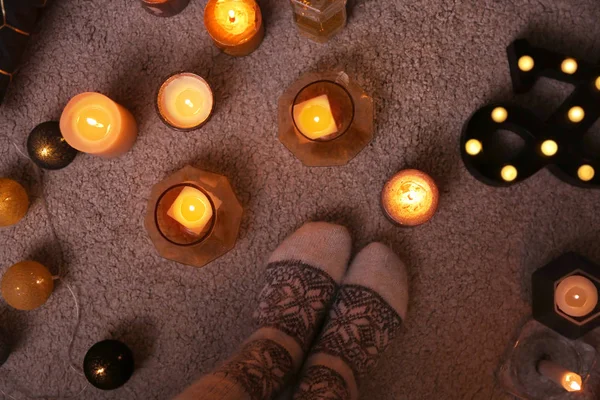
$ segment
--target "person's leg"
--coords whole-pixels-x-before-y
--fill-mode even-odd
[[[239,352],[211,373],[201,378],[175,399],[177,400],[268,400],[275,397],[292,376],[296,374],[302,365],[305,355],[321,325],[334,298],[338,285],[347,269],[351,250],[351,239],[347,229],[341,226],[320,222],[306,224],[284,241],[270,257],[266,272],[267,282],[259,297],[259,305],[254,317],[259,327],[242,346]]]
[[[408,298],[407,272],[405,266],[392,250],[380,243],[372,243],[361,251],[352,263],[341,285],[323,330],[317,340],[306,363],[293,400],[354,400],[358,398],[358,384],[376,365],[380,357],[396,334],[406,314]]]

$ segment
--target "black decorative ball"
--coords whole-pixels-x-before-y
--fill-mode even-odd
[[[124,343],[114,340],[106,340],[97,343],[90,348],[85,356],[83,369],[87,379],[94,387],[104,390],[113,390],[123,385],[129,380],[133,373],[134,369],[134,361],[132,352]]]
[[[49,121],[40,124],[33,129],[28,137],[27,148],[29,156],[34,163],[41,168],[52,170],[62,169],[71,163],[77,155],[78,151],[71,147],[62,136],[58,122],[54,121]]]

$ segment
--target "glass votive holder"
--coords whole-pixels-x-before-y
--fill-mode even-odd
[[[239,231],[243,210],[227,178],[220,175],[187,166],[154,186],[152,190],[145,219],[145,227],[156,249],[162,257],[188,265],[201,267],[226,253],[234,247]]]
[[[204,125],[209,119],[212,113],[214,106],[214,97],[211,89],[208,83],[201,77],[195,74],[187,72],[180,72],[169,76],[161,85],[158,90],[156,97],[156,108],[159,116],[166,125],[173,129],[186,132],[198,129]]]
[[[327,41],[344,27],[347,21],[346,0],[290,0],[293,10],[294,20],[301,34],[316,42],[323,43]]]
[[[333,166],[346,164],[360,152],[373,139],[374,125],[374,108],[372,98],[344,72],[330,72],[326,73],[310,73],[303,76],[286,90],[279,100],[278,112],[279,126],[279,140],[301,161],[308,166]]]
[[[398,225],[407,227],[420,225],[429,221],[437,211],[439,199],[439,191],[435,182],[429,175],[421,171],[413,169],[406,169],[397,173],[385,184],[381,194],[381,202],[385,215],[393,222]]]
[[[497,378],[499,382],[506,391],[517,398],[531,400],[591,400],[596,399],[597,385],[596,378],[591,374],[596,363],[596,351],[594,347],[581,341],[572,341],[560,335],[534,320],[530,320],[523,327],[516,340],[508,350],[500,367],[497,372]],[[556,377],[550,378],[541,373],[540,361],[548,361],[573,374],[579,375],[582,383],[575,386],[578,390],[568,391],[558,383]]]
[[[140,0],[142,7],[147,11],[152,14],[156,16],[163,17],[170,17],[175,15],[179,13],[185,9],[189,3],[189,0]]]
[[[206,5],[204,15],[204,24],[215,45],[225,53],[232,56],[244,56],[248,55],[257,49],[260,45],[264,37],[264,27],[261,10],[258,4],[255,0],[209,0]]]

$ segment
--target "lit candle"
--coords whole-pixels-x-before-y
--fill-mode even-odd
[[[196,129],[203,125],[208,119],[213,109],[214,101],[211,89],[207,82],[201,77],[192,73],[178,73],[168,78],[160,87],[157,98],[157,106],[159,114],[165,123],[174,128],[186,131]]]
[[[234,56],[244,56],[249,54],[258,48],[264,37],[264,28],[260,9],[255,0],[209,0],[205,8],[204,21],[207,31],[217,46],[222,49],[225,53]]]
[[[562,280],[557,286],[554,294],[555,304],[561,311],[570,316],[577,317],[581,317],[590,314],[596,308],[598,301],[598,290],[591,280],[583,276],[577,275],[573,275]]]
[[[293,110],[293,116],[296,126],[301,133],[310,139],[321,139],[338,132],[338,127],[332,112],[328,96],[325,94],[294,105]]]
[[[576,392],[582,390],[582,380],[581,376],[551,361],[543,360],[538,363],[538,372],[542,375],[559,385],[569,392]]]
[[[168,17],[173,16],[179,13],[189,5],[189,0],[140,0],[143,8],[152,14],[156,16],[163,17]]]
[[[205,229],[213,217],[213,211],[211,203],[206,195],[201,190],[188,186],[183,189],[166,214],[180,224],[188,231],[196,235],[200,235]]]
[[[430,176],[420,171],[412,169],[408,169],[399,172],[395,175],[385,184],[381,197],[382,205],[388,217],[399,224],[406,226],[414,226],[422,224],[430,220],[437,210],[439,194],[437,186]]]
[[[129,151],[135,142],[138,131],[136,122],[132,114],[126,109],[102,94],[96,93],[82,93],[72,98],[64,109],[60,119],[60,129],[64,138],[71,147],[86,153],[107,157],[117,157]]]

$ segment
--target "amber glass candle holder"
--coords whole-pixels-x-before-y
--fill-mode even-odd
[[[581,341],[575,341],[569,340],[537,322],[531,320],[524,325],[515,342],[511,344],[497,372],[498,381],[505,391],[519,399],[536,400],[596,400],[597,378],[591,373],[597,361],[596,351],[592,346]],[[539,365],[542,360],[552,362],[567,370],[579,375],[582,381],[580,391],[568,391],[549,378],[540,373]]]
[[[346,24],[347,19],[346,0],[290,0],[293,9],[294,19],[301,34],[319,43],[324,43],[341,30]]]
[[[224,176],[187,166],[155,185],[152,189],[145,220],[145,227],[158,252],[162,257],[188,265],[201,267],[207,264],[226,253],[234,247],[239,231],[243,210],[227,178]],[[172,211],[179,197],[186,189],[196,193],[200,192],[207,199],[205,212],[212,215],[203,226],[195,230],[178,222]]]
[[[421,171],[413,169],[406,169],[395,174],[385,185],[381,194],[381,202],[385,215],[394,223],[400,226],[410,227],[420,225],[429,221],[437,211],[439,199],[439,191],[433,179],[428,175]]]
[[[143,8],[150,13],[156,16],[163,17],[170,17],[178,14],[186,8],[189,3],[189,0],[140,0]]]
[[[248,55],[257,49],[260,45],[264,37],[264,27],[261,10],[258,4],[255,0],[209,0],[205,8],[204,17],[204,24],[215,45],[225,53],[232,56],[244,56]]]
[[[368,145],[373,138],[374,126],[374,108],[372,98],[344,72],[330,72],[326,73],[310,73],[303,76],[285,91],[279,100],[278,112],[279,126],[279,140],[301,161],[308,166],[333,166],[346,164]]]

